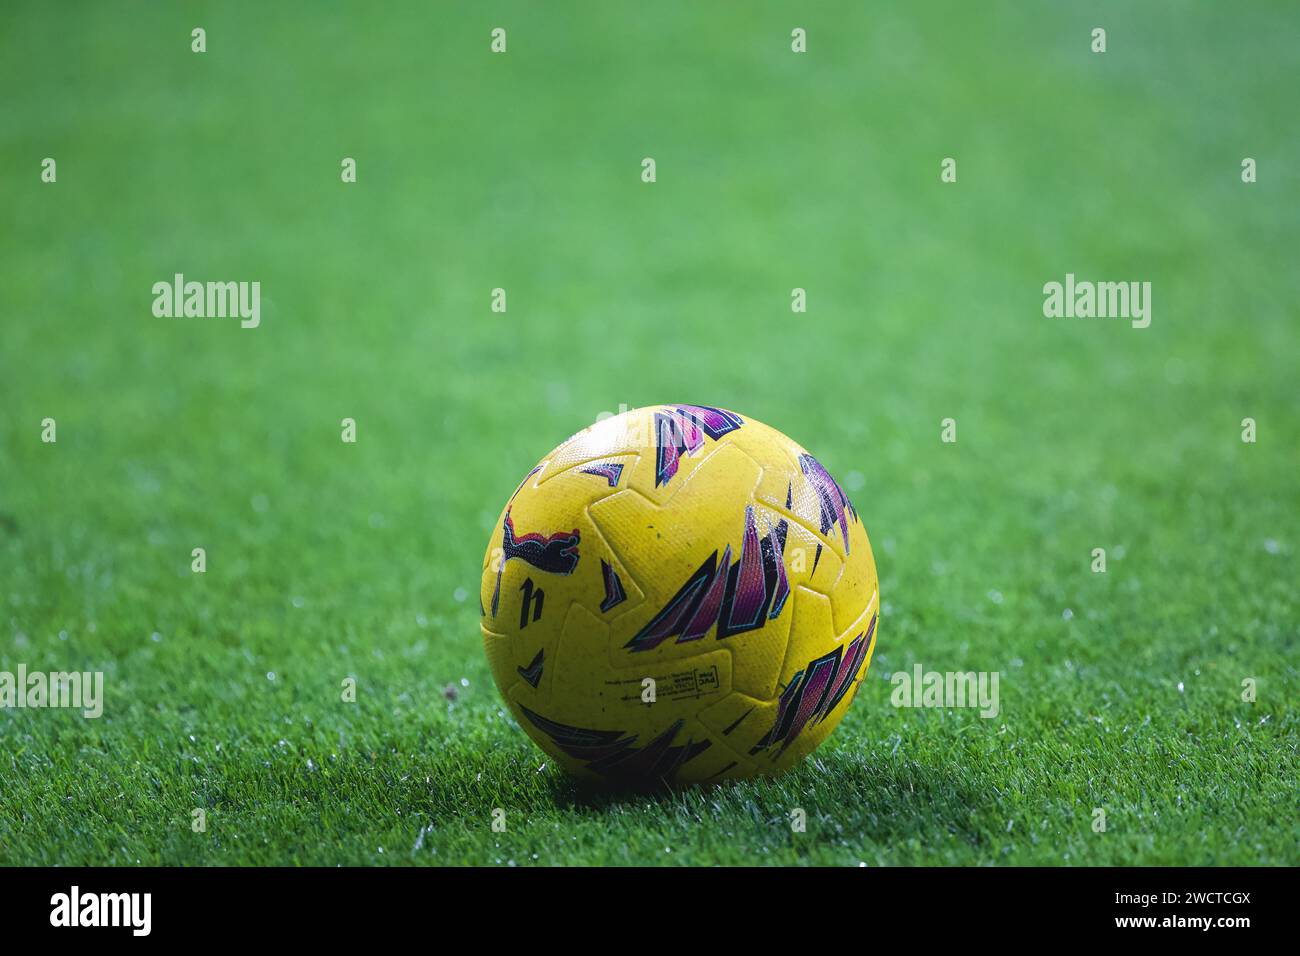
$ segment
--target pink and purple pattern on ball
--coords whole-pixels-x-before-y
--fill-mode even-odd
[[[656,487],[667,483],[677,472],[681,459],[685,455],[692,455],[702,447],[706,435],[716,441],[726,434],[739,428],[745,423],[737,414],[718,408],[692,405],[675,405],[667,412],[657,412],[654,416],[657,453],[656,466]]]
[[[612,565],[602,559],[601,563],[602,575],[605,591],[605,597],[600,606],[601,612],[607,612],[626,600],[626,594],[619,577]]]
[[[782,612],[790,593],[783,557],[788,530],[788,523],[783,518],[765,534],[759,535],[752,506],[747,506],[740,559],[733,564],[731,547],[727,544],[720,557],[716,549],[657,615],[624,646],[635,651],[650,650],[673,636],[680,643],[701,639],[716,623],[718,640],[759,628]]]
[[[849,550],[848,517],[852,516],[855,521],[859,520],[855,509],[840,487],[819,462],[807,453],[800,455],[799,460],[802,471],[813,487],[819,497],[821,533],[825,535],[834,525],[839,524],[847,554]]]
[[[580,469],[581,473],[602,477],[607,480],[609,487],[617,487],[625,465],[621,463],[606,462]]]
[[[676,739],[685,726],[685,720],[679,719],[647,744],[637,747],[638,736],[629,732],[600,730],[567,725],[541,716],[521,704],[520,709],[531,723],[549,736],[556,747],[567,755],[582,762],[592,771],[613,779],[640,782],[649,779],[672,780],[681,766],[710,747],[709,740],[696,741],[688,733],[684,743],[677,743]]]

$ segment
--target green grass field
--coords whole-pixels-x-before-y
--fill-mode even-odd
[[[0,669],[104,671],[104,716],[55,709],[0,710],[0,864],[1293,864],[1300,860],[1300,586],[1298,345],[1300,11],[1292,3],[1102,3],[1079,8],[1043,3],[605,4],[7,4],[0,21],[0,603]],[[811,449],[848,488],[875,546],[884,605],[876,659],[847,719],[812,760],[783,779],[636,796],[579,789],[505,715],[482,652],[475,597],[486,538],[504,500],[538,457],[605,411],[671,400],[722,405],[771,423]],[[154,317],[151,286],[180,272],[194,279],[261,281],[262,323]],[[1000,672],[1002,713],[891,707],[889,674],[919,664],[930,670]],[[1152,282],[1152,324],[1044,317],[1042,287],[1065,277]],[[1092,27],[1108,29],[1108,52],[1090,53]],[[791,28],[807,29],[808,53],[791,53]],[[340,182],[341,158],[357,159],[357,183]],[[808,313],[791,313],[792,288],[807,289]],[[488,51],[496,26],[508,29],[507,53]],[[939,182],[944,157],[958,160],[957,183]],[[207,29],[207,53],[190,52],[193,27]],[[339,441],[344,417],[357,420],[357,444]],[[207,573],[190,573],[194,547],[207,549]],[[1258,183],[1242,183],[1242,158],[1258,161]],[[640,181],[642,158],[657,160],[657,183]],[[1107,549],[1107,573],[1090,571],[1092,549]],[[489,310],[495,287],[507,289],[508,312]],[[807,811],[807,833],[791,832],[791,809]],[[57,160],[57,183],[41,182],[43,158]],[[959,440],[940,442],[940,420],[951,417]]]

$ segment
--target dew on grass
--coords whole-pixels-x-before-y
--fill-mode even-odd
[[[990,601],[996,605],[999,605],[1003,603],[1003,596],[1001,592],[997,590],[989,590],[986,595]]]
[[[468,593],[464,587],[457,587],[453,593],[453,599],[458,603],[462,603],[466,600]]]
[[[301,596],[296,596],[291,599],[291,603],[293,607],[299,609],[305,606],[305,601]]]
[[[1266,538],[1263,544],[1264,549],[1267,553],[1275,555],[1280,553],[1281,548],[1279,542],[1273,538]]]
[[[155,643],[160,643],[162,639],[162,635],[156,631],[151,634],[151,640]]]
[[[1062,613],[1062,617],[1064,621],[1069,621],[1073,618],[1074,614],[1071,608],[1065,608]]]
[[[432,824],[421,828],[418,833],[417,838],[413,847],[413,852],[418,851],[422,848],[426,834],[432,831]]]
[[[266,679],[271,682],[276,681],[276,673],[272,671],[268,671],[266,674]]]

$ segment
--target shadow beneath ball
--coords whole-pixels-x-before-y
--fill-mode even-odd
[[[567,809],[601,810],[619,807],[634,803],[668,803],[678,798],[686,791],[704,789],[700,787],[675,784],[662,779],[612,778],[603,782],[582,780],[566,774],[559,774],[549,780],[552,797],[557,806]]]

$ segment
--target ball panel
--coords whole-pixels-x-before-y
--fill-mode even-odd
[[[866,611],[871,608],[878,597],[878,579],[872,550],[865,531],[858,523],[850,531],[850,541],[852,550],[845,560],[842,573],[830,588],[825,591],[831,599],[836,633],[845,634],[854,627]]]
[[[707,476],[707,480],[681,482],[668,508],[635,491],[606,498],[590,507],[591,521],[648,600],[628,608],[613,619],[609,653],[611,664],[617,664],[629,654],[653,660],[690,657],[699,651],[691,645],[708,637],[705,629],[717,619],[708,612],[721,609],[725,596],[726,576],[732,563],[741,559],[748,529],[744,508],[733,510],[715,508],[716,500],[747,501],[758,478],[758,467],[739,450],[722,446],[691,474]],[[696,598],[699,604],[694,615],[688,613]],[[749,523],[758,534],[758,518]],[[658,618],[662,626],[652,627]]]

